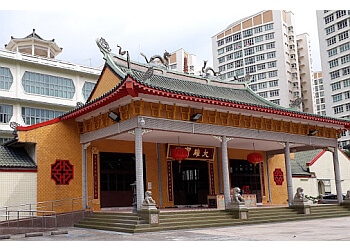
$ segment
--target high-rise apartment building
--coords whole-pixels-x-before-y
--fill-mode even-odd
[[[100,69],[57,60],[56,57],[63,49],[59,48],[54,40],[47,40],[43,39],[34,31],[24,38],[11,38],[10,42],[5,46],[5,50],[0,49],[0,144],[12,138],[13,128],[9,127],[11,122],[16,122],[22,126],[34,124],[52,119],[76,107],[78,102],[85,103],[95,85],[101,71]]]
[[[314,77],[313,90],[315,98],[315,102],[316,106],[315,111],[314,113],[320,115],[326,115],[325,95],[323,78],[322,76],[322,72],[314,72]]]
[[[212,37],[212,41],[213,63],[214,69],[220,72],[223,79],[228,80],[235,80],[242,81],[249,76],[251,83],[249,84],[250,88],[261,96],[274,103],[286,107],[295,107],[302,112],[302,91],[300,80],[297,44],[297,39],[294,30],[294,16],[292,12],[277,10],[266,10],[242,19],[233,23]],[[311,106],[308,110],[304,111],[311,112]],[[307,93],[303,93],[305,98]],[[303,90],[308,90],[303,87]]]
[[[185,50],[181,48],[172,53],[171,54],[169,61],[169,69],[177,71],[191,74],[195,74],[197,70],[195,67],[196,65],[196,57],[194,54],[190,54],[185,51]]]
[[[326,115],[339,118],[350,119],[350,40],[349,36],[350,30],[350,10],[316,10],[317,18],[319,42],[324,86],[325,98]],[[344,131],[343,135],[339,140],[339,147],[342,148],[350,143],[350,131]]]

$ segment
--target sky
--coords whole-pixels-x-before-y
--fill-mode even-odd
[[[75,0],[46,1],[36,0],[32,1],[17,0],[3,2],[0,8],[0,49],[4,49],[5,44],[9,42],[11,37],[20,38],[27,36],[35,29],[37,34],[44,39],[54,39],[58,46],[64,49],[55,59],[96,67],[103,65],[102,55],[95,42],[96,38],[103,37],[109,44],[113,53],[118,53],[117,44],[129,52],[132,61],[145,62],[140,52],[144,53],[148,58],[156,54],[163,55],[164,51],[172,52],[180,48],[191,54],[195,54],[197,58],[197,65],[201,67],[204,60],[208,60],[208,66],[212,66],[212,37],[237,20],[254,14],[263,10],[274,9],[283,9],[294,13],[296,34],[309,33],[311,41],[311,52],[313,59],[313,71],[321,71],[317,30],[316,9],[334,9],[319,0],[317,5],[305,5],[305,1],[298,0],[292,1],[239,1],[235,0],[205,1],[178,0],[168,1],[153,0],[105,1]],[[346,9],[343,5],[339,4],[339,8]]]

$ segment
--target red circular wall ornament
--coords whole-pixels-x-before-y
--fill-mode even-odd
[[[255,165],[261,162],[263,159],[262,155],[259,153],[251,153],[247,155],[247,161],[254,164]]]
[[[280,168],[276,168],[273,173],[274,177],[274,182],[275,180],[276,185],[282,185],[282,184],[284,180],[284,178],[282,170]]]
[[[175,160],[179,161],[181,164],[181,161],[187,158],[189,154],[189,152],[184,148],[177,147],[179,148],[172,149],[171,153],[171,157]]]

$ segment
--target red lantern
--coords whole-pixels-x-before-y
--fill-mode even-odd
[[[175,160],[179,161],[179,172],[181,172],[181,161],[187,158],[189,154],[189,152],[184,148],[177,147],[177,148],[171,150],[171,157]]]
[[[247,155],[247,161],[254,164],[255,165],[261,162],[263,159],[262,155],[259,153],[254,153],[256,152],[252,153],[251,153]]]

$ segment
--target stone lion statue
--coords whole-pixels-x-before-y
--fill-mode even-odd
[[[236,202],[240,203],[241,202],[245,202],[245,201],[244,197],[243,199],[240,193],[240,191],[241,191],[239,187],[235,187],[233,190],[233,195],[231,201],[232,202]]]
[[[145,194],[145,198],[143,202],[143,205],[156,205],[156,203],[152,197],[152,192],[150,191],[146,191]]]
[[[294,197],[294,202],[303,202],[307,201],[303,192],[303,188],[299,187],[298,186],[297,191]]]

